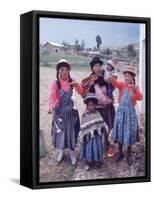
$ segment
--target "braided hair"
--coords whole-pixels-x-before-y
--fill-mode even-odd
[[[61,84],[59,78],[59,71],[58,69],[56,74],[57,82],[56,80],[58,88],[59,90],[61,88]],[[69,81],[67,82],[72,83],[73,80],[72,79],[70,75],[70,73],[68,74],[69,80]],[[72,90],[73,88],[73,86],[69,86],[71,87]]]

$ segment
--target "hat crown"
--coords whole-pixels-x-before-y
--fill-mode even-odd
[[[67,60],[63,59],[61,59],[57,62],[56,67],[57,71],[58,70],[62,67],[63,67],[63,63],[65,67],[66,66],[69,70],[70,68],[70,64]]]
[[[96,61],[101,61],[100,58],[96,56],[97,57],[93,57],[92,61],[98,62]]]
[[[135,75],[136,77],[136,71],[134,66],[130,65],[126,66],[128,67],[122,72],[124,73],[128,72],[129,74],[129,72]]]
[[[101,66],[103,63],[103,62],[98,56],[94,56],[96,57],[93,57],[91,62],[90,63],[91,66],[93,66],[97,63],[99,63]]]
[[[117,64],[118,63],[116,59],[112,59],[108,61],[107,64],[109,64],[115,68]]]
[[[57,63],[57,65],[61,63],[65,63],[69,64],[69,62],[65,59],[60,59]]]

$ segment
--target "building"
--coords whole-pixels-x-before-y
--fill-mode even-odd
[[[62,55],[67,54],[72,55],[76,53],[76,50],[75,45],[68,45],[70,44],[66,45],[62,45],[57,43],[51,42],[50,43],[49,41],[45,43],[42,47],[43,50],[48,52],[48,53],[52,55],[54,54],[58,54]]]
[[[53,55],[54,54],[61,54],[61,55],[65,54],[64,45],[63,45],[56,43],[50,42],[46,42],[42,47],[42,49],[48,52],[48,53]]]

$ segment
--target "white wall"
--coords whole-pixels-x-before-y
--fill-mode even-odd
[[[145,61],[145,26],[144,24],[140,24],[140,42],[139,46],[140,44],[139,59],[139,86],[143,94],[143,97],[145,97],[145,75],[146,71],[145,67],[146,69],[145,63],[146,59]],[[140,102],[139,103],[139,107],[140,113],[144,114],[145,112],[145,99],[144,99]]]
[[[20,60],[19,51],[19,33],[20,35],[19,26],[19,14],[32,10],[47,10],[90,13],[118,15],[142,16],[151,17],[154,21],[154,15],[152,1],[137,1],[131,0],[127,1],[121,0],[110,0],[106,1],[100,0],[90,1],[76,0],[78,1],[66,0],[62,1],[58,0],[54,1],[55,0],[36,1],[28,0],[24,1],[18,0],[7,0],[1,1],[0,12],[0,53],[1,57],[0,68],[0,90],[1,94],[0,103],[0,125],[1,123],[0,135],[0,198],[5,200],[10,199],[20,199],[24,200],[31,199],[42,200],[53,199],[84,199],[88,200],[93,199],[102,199],[107,200],[124,199],[126,200],[137,199],[141,200],[150,199],[153,192],[154,183],[127,184],[119,185],[112,185],[92,187],[69,188],[61,189],[53,189],[34,191],[28,189],[20,186],[17,183],[19,179],[19,58]],[[152,138],[152,152],[154,152],[154,148],[153,135]],[[152,37],[154,34],[154,26],[152,26]],[[154,129],[154,123],[152,123],[152,136]],[[152,170],[154,167],[154,159],[152,159]],[[8,52],[8,42],[11,50]],[[154,86],[154,77],[151,82]],[[154,100],[152,92],[152,103]],[[154,75],[153,68],[152,70],[152,75]]]

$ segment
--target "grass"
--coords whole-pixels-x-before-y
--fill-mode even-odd
[[[78,67],[89,67],[89,62],[91,61],[91,57],[87,57],[76,55],[40,55],[40,63],[43,65],[44,62],[46,66],[55,66],[55,65],[59,60],[63,58],[64,59],[65,59],[69,62],[70,62],[73,68],[73,66]]]

